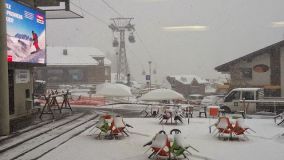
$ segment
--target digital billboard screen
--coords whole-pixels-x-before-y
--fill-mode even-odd
[[[12,0],[6,0],[6,14],[7,36],[7,56],[8,62],[17,62],[39,64],[45,64],[46,60],[46,43],[45,36],[46,30],[46,20],[44,12],[34,9],[28,7],[19,3],[15,2]]]

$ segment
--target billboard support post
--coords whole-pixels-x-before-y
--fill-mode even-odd
[[[7,50],[7,42],[6,23],[6,12],[5,0],[0,0],[0,74],[1,72],[0,81],[0,135],[8,135],[10,131],[9,122],[9,103],[8,84],[8,66],[6,50]]]

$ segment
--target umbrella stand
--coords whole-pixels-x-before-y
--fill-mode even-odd
[[[190,120],[189,117],[189,113],[187,116],[188,120],[188,125]]]

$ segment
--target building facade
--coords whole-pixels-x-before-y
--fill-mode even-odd
[[[205,80],[204,80],[197,76],[193,75],[177,75],[175,76],[167,76],[166,78],[167,80],[170,84],[172,89],[184,95],[185,98],[187,98],[192,94],[198,94],[205,95],[205,89],[207,83],[209,83]]]
[[[31,119],[31,112],[33,104],[32,103],[33,82],[32,77],[33,77],[32,66],[28,64],[24,63],[10,63],[8,69],[8,75],[9,97],[9,105],[10,129],[12,132],[22,127],[23,123],[22,125],[23,118],[27,124]]]
[[[231,75],[230,89],[240,87],[259,87],[264,88],[265,92],[265,96],[273,97],[277,97],[284,96],[284,41],[279,42],[244,56],[236,59],[229,62],[216,67],[215,69],[219,72]]]
[[[37,80],[43,80],[47,82],[47,88],[57,88],[61,85],[70,85],[89,84],[93,84],[93,85],[106,82],[111,80],[111,62],[105,57],[103,52],[95,48],[85,47],[47,47],[47,66],[34,69],[35,74],[34,79]]]

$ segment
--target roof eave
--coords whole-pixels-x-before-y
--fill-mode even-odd
[[[266,47],[253,52],[249,54],[233,60],[226,63],[218,66],[216,67],[215,68],[216,71],[221,72],[228,72],[230,66],[235,64],[239,62],[240,61],[255,57],[262,54],[269,53],[271,48],[284,46],[284,40],[281,41]]]

